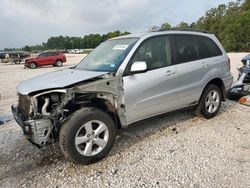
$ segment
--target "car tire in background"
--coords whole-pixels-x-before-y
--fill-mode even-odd
[[[66,157],[67,158],[76,163],[84,164],[88,164],[96,162],[100,160],[108,154],[112,147],[115,141],[116,135],[116,128],[114,122],[110,116],[104,112],[96,108],[88,107],[77,111],[62,125],[59,136],[59,142],[61,150]]]
[[[31,69],[35,69],[37,66],[35,62],[33,62],[29,64],[29,66]]]
[[[56,62],[56,66],[59,67],[60,67],[64,64],[63,63],[61,60],[57,60]]]
[[[213,84],[209,84],[204,90],[199,103],[198,108],[200,112],[206,119],[210,119],[217,115],[218,111],[220,110],[222,99],[222,95],[221,91],[218,86]]]

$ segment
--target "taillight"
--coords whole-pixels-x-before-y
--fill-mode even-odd
[[[228,56],[228,66],[229,70],[231,70],[230,59]]]

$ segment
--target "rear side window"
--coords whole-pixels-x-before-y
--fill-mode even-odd
[[[179,63],[183,63],[196,60],[198,59],[198,53],[195,38],[193,35],[174,35],[173,38],[173,40],[175,48],[176,63],[179,64]]]
[[[201,59],[213,57],[222,55],[222,53],[220,49],[217,45],[212,39],[202,36],[198,36],[197,38],[198,44],[199,58]]]

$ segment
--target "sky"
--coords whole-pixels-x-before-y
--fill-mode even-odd
[[[28,45],[34,45],[46,42],[49,37],[62,35],[65,36],[83,36],[87,34],[94,33],[104,34],[108,32],[117,30],[124,31],[129,31],[133,33],[147,31],[150,26],[157,25],[167,22],[174,26],[182,21],[190,23],[197,21],[200,17],[204,15],[206,11],[221,4],[230,2],[230,0],[144,0],[1,0],[0,11],[0,49],[9,48],[19,48]]]

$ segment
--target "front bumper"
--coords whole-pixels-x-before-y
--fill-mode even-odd
[[[52,136],[51,138],[52,130],[52,123],[50,119],[35,119],[23,120],[22,117],[22,113],[21,115],[18,109],[18,105],[12,105],[11,109],[15,120],[19,124],[22,129],[25,136],[31,143],[39,147],[44,146],[52,142]]]
[[[19,124],[23,131],[24,135],[28,138],[31,136],[32,132],[30,128],[30,125],[28,121],[23,121],[21,117],[23,116],[19,113],[18,109],[18,105],[12,105],[11,107],[12,113],[14,117],[14,118],[18,124]]]

